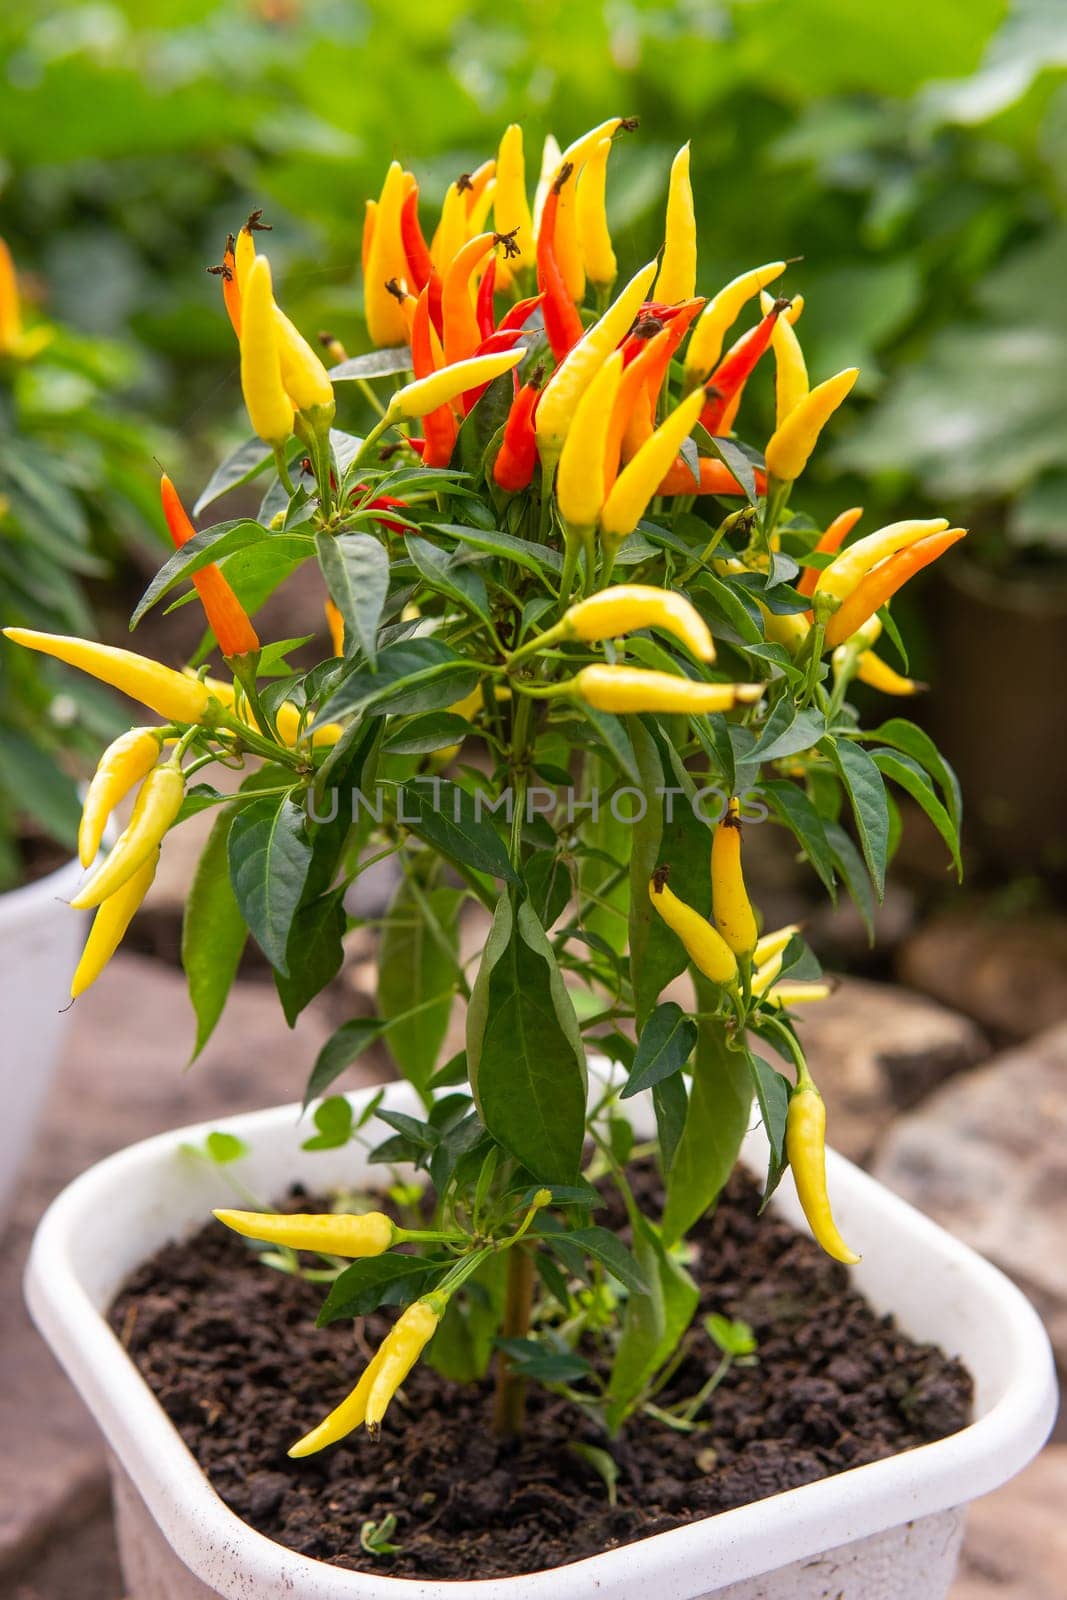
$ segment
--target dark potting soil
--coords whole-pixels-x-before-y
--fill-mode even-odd
[[[400,1577],[463,1579],[518,1574],[554,1567],[950,1435],[970,1421],[973,1383],[963,1366],[936,1348],[911,1341],[849,1286],[846,1271],[771,1212],[757,1218],[758,1189],[748,1174],[737,1172],[716,1209],[689,1236],[697,1254],[691,1268],[702,1289],[701,1310],[748,1321],[759,1342],[755,1365],[734,1364],[701,1416],[707,1427],[688,1435],[640,1414],[609,1443],[574,1405],[531,1384],[526,1432],[517,1442],[501,1442],[491,1432],[491,1383],[458,1388],[420,1363],[393,1404],[377,1443],[361,1431],[318,1456],[290,1461],[285,1450],[347,1393],[396,1311],[315,1330],[323,1288],[264,1268],[239,1238],[213,1223],[184,1243],[166,1247],[136,1271],[111,1308],[111,1324],[222,1499],[253,1528],[302,1554],[350,1569]],[[698,1318],[686,1339],[686,1357],[657,1402],[664,1407],[696,1394],[719,1359]],[[573,1441],[608,1448],[618,1464],[617,1504],[612,1506],[598,1472],[567,1446]],[[360,1545],[360,1528],[391,1513],[397,1518],[394,1556],[371,1556]],[[609,1204],[596,1218],[625,1236],[624,1217]],[[638,1175],[650,1194],[659,1183],[650,1167]],[[309,1208],[305,1195],[288,1208]]]

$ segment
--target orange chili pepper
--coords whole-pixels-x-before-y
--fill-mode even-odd
[[[442,306],[444,332],[443,336],[445,363],[449,365],[472,357],[482,337],[480,332],[471,289],[472,274],[494,247],[497,237],[491,233],[483,233],[463,245],[444,272]]]
[[[446,403],[422,417],[422,424],[426,445],[423,455],[424,464],[431,466],[447,466],[455,444],[457,431],[455,419],[451,407]],[[417,379],[425,378],[438,369],[438,362],[435,357],[430,316],[432,281],[424,287],[418,298],[412,323],[411,340],[413,370]]]
[[[237,274],[235,250],[236,240],[232,233],[227,236],[226,245],[222,265],[207,268],[210,274],[220,277],[225,308],[235,335],[239,340],[241,333],[241,292]]]
[[[709,386],[713,393],[701,415],[701,422],[711,436],[721,431],[728,408],[735,399],[740,397],[740,392],[757,363],[770,344],[776,321],[789,302],[779,300],[755,327],[742,336],[731,348],[714,370],[709,380]]]
[[[850,637],[916,573],[939,557],[966,535],[966,529],[954,528],[922,539],[886,559],[869,571],[829,620],[825,635],[825,649],[832,649]]]
[[[699,484],[694,478],[691,467],[680,455],[660,483],[657,493],[663,495],[710,495],[730,496],[744,494],[742,487],[724,463],[716,458],[701,457],[699,463]],[[766,493],[766,474],[760,469],[755,469],[754,474],[757,493],[762,494]]]
[[[813,548],[814,552],[827,554],[836,552],[862,516],[863,507],[855,507],[840,513],[829,525]],[[813,566],[803,569],[795,585],[798,592],[810,597],[814,592],[821,570]]]
[[[480,283],[476,301],[476,317],[481,341],[487,340],[494,334],[494,300],[497,262],[495,258],[490,260]]]
[[[260,644],[257,634],[231,586],[218,567],[213,563],[192,574],[192,581],[199,595],[209,624],[214,632],[223,656],[228,659],[258,652]],[[181,548],[196,532],[168,475],[164,473],[161,478],[161,501],[168,528],[176,547]]]
[[[555,250],[555,234],[560,192],[573,175],[573,167],[566,162],[548,192],[540,220],[537,242],[537,282],[543,296],[543,312],[547,337],[554,356],[559,363],[582,337],[583,326],[576,307],[569,294]]]

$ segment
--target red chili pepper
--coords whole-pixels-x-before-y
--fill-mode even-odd
[[[779,300],[755,327],[742,336],[730,349],[711,375],[707,386],[713,392],[701,415],[701,423],[710,434],[715,435],[722,427],[725,416],[759,360],[770,344],[776,321],[789,302]]]
[[[389,496],[381,496],[372,499],[361,506],[360,510],[387,511],[391,509],[407,509],[407,501]],[[395,533],[402,533],[406,531],[407,524],[394,518],[383,516],[376,519],[384,527]],[[351,492],[350,499],[354,501],[362,495],[366,494],[368,486],[364,483],[356,486]]]
[[[493,466],[493,477],[496,484],[509,493],[517,493],[529,487],[537,464],[538,454],[534,417],[541,390],[542,372],[539,368],[530,381],[521,388],[509,411],[500,448]]]
[[[502,332],[513,328],[521,330],[532,313],[536,309],[541,305],[544,299],[543,293],[538,295],[520,300],[510,307],[501,319],[497,330]]]
[[[639,313],[639,319],[644,316],[652,316],[665,323],[680,315],[685,315],[687,327],[706,302],[704,297],[695,298],[671,304],[649,301],[643,304]]]
[[[683,457],[679,456],[662,481],[657,492],[663,495],[712,495],[731,496],[744,494],[743,489],[724,463],[715,458],[701,457],[699,464],[699,485],[695,480],[692,470]],[[761,469],[753,469],[757,493],[762,494],[766,492],[766,473]]]
[[[192,574],[192,581],[199,595],[209,624],[215,634],[221,652],[227,659],[257,652],[261,645],[251,622],[226,578],[214,563]],[[161,500],[168,527],[176,547],[181,548],[196,532],[168,475],[164,473],[161,478]]]
[[[456,437],[456,422],[450,406],[444,405],[422,417],[425,445],[422,456],[428,466],[446,466],[450,460]],[[433,347],[430,322],[430,301],[433,278],[419,294],[412,322],[411,348],[413,368],[416,378],[425,378],[437,369]]]
[[[840,513],[830,524],[814,547],[814,552],[825,553],[836,553],[863,513],[863,507],[855,507]],[[820,575],[820,568],[808,567],[803,570],[795,586],[799,593],[809,596],[813,594]]]
[[[485,338],[474,354],[480,356],[495,353],[512,348],[522,332],[521,328],[499,329]],[[466,416],[490,385],[486,383],[464,393],[461,397],[461,410]],[[517,391],[518,384],[517,375],[511,374]]]
[[[426,287],[429,291],[428,304],[429,319],[439,340],[443,340],[444,327],[443,308],[443,282],[439,274],[434,269]]]
[[[555,252],[555,232],[560,190],[573,174],[573,166],[566,162],[549,191],[542,213],[537,242],[537,282],[543,296],[543,312],[547,337],[556,361],[560,362],[582,337],[583,327],[580,316],[568,292],[561,268]]]
[[[419,190],[416,185],[407,196],[402,206],[400,223],[402,244],[408,267],[410,285],[414,294],[418,295],[429,281],[434,271],[431,256],[422,231],[418,215]]]
[[[626,453],[629,459],[654,430],[657,404],[673,356],[702,305],[702,300],[694,299],[670,308],[673,314],[651,339],[643,339],[640,330],[646,318],[640,318],[627,343],[636,339],[637,344],[632,363],[640,371],[640,380],[626,366],[609,437],[609,475],[617,469],[618,459],[625,441]],[[610,460],[615,436],[620,440],[615,452],[615,466]],[[656,313],[649,313],[655,323],[663,319]]]
[[[494,332],[494,299],[496,272],[496,261],[494,257],[489,263],[479,286],[476,305],[476,317],[482,340],[488,339]]]

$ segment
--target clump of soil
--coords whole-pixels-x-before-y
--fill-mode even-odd
[[[183,1244],[167,1246],[133,1275],[111,1309],[112,1326],[223,1500],[255,1529],[304,1555],[349,1569],[399,1577],[464,1579],[521,1574],[561,1565],[952,1434],[970,1421],[973,1383],[963,1366],[932,1346],[915,1344],[851,1288],[845,1270],[772,1212],[757,1218],[758,1189],[748,1174],[737,1172],[716,1209],[689,1236],[698,1253],[692,1269],[702,1289],[701,1309],[748,1321],[759,1340],[756,1365],[733,1365],[693,1435],[638,1415],[610,1445],[573,1405],[534,1385],[529,1392],[527,1431],[518,1442],[501,1442],[490,1433],[491,1384],[459,1388],[419,1364],[394,1403],[377,1444],[361,1432],[318,1456],[292,1462],[285,1450],[345,1395],[396,1312],[315,1330],[323,1289],[259,1266],[243,1242],[214,1223]],[[697,1393],[719,1356],[696,1320],[685,1359],[657,1402],[664,1407]],[[584,1442],[610,1448],[619,1468],[617,1505],[611,1507],[601,1478],[567,1443]],[[362,1525],[396,1517],[395,1556],[368,1555],[359,1542]],[[610,1202],[596,1218],[624,1234],[624,1217]],[[649,1167],[638,1176],[650,1195],[658,1181]]]

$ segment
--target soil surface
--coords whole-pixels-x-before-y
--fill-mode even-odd
[[[741,1171],[733,1177],[716,1211],[692,1231],[693,1271],[702,1289],[701,1315],[712,1311],[750,1323],[759,1342],[755,1365],[734,1363],[691,1434],[639,1415],[610,1443],[573,1404],[531,1384],[526,1432],[519,1442],[500,1442],[490,1432],[491,1384],[457,1388],[420,1363],[395,1401],[377,1443],[361,1431],[317,1456],[293,1462],[285,1450],[348,1392],[395,1311],[315,1330],[323,1288],[262,1267],[239,1238],[214,1223],[183,1244],[166,1247],[134,1274],[111,1310],[112,1325],[223,1501],[257,1530],[304,1555],[345,1568],[399,1577],[463,1579],[526,1573],[561,1565],[952,1434],[970,1421],[973,1384],[964,1367],[934,1347],[914,1343],[849,1287],[846,1271],[772,1213],[757,1218],[758,1189]],[[685,1359],[657,1401],[663,1407],[695,1395],[719,1359],[698,1318],[687,1336]],[[617,1505],[610,1505],[602,1478],[567,1443],[608,1447],[618,1466]],[[360,1545],[360,1528],[391,1513],[397,1518],[394,1556],[371,1556]],[[625,1236],[624,1218],[609,1205],[596,1218]],[[316,1208],[302,1195],[289,1209]],[[651,1191],[655,1174],[645,1171],[641,1184]]]

